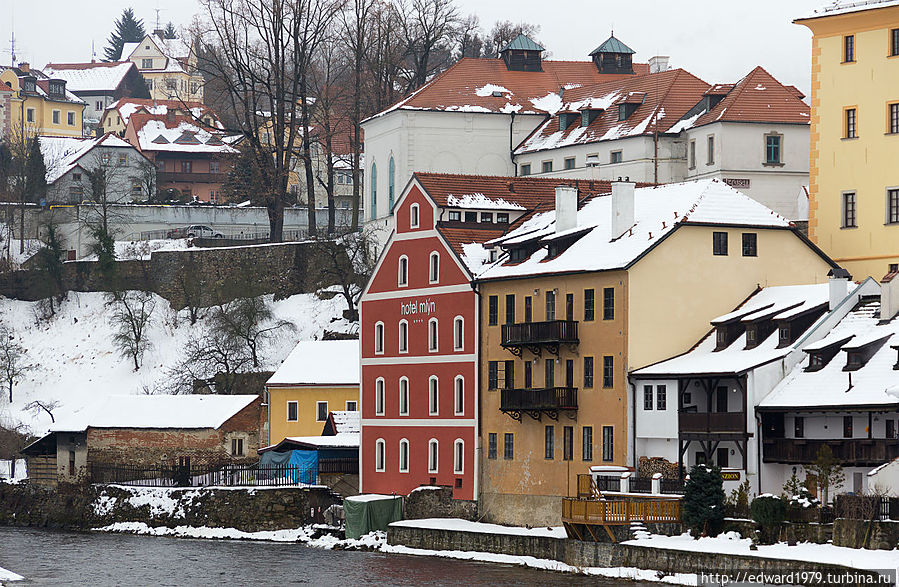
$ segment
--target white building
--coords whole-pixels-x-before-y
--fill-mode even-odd
[[[163,30],[155,30],[152,34],[148,34],[138,43],[124,43],[121,59],[134,62],[146,82],[151,97],[155,99],[176,99],[202,102],[204,95],[204,78],[197,70],[197,54],[192,42],[181,38],[166,39]]]

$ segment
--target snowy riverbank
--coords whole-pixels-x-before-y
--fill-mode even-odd
[[[24,580],[24,577],[2,567],[0,567],[0,585],[4,585],[4,582],[8,582],[19,581]]]

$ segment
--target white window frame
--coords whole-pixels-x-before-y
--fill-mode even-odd
[[[328,408],[328,401],[316,401],[316,422],[324,422],[327,420]],[[323,404],[325,407],[325,419],[320,419],[321,412],[320,411],[320,406]]]
[[[410,228],[419,228],[420,222],[419,207],[420,206],[416,203],[410,205]]]
[[[386,385],[384,377],[378,377],[375,382],[375,414],[378,416],[384,416],[386,412]]]
[[[374,351],[376,355],[384,355],[384,344],[385,340],[384,331],[384,323],[380,321],[375,323],[375,346]]]
[[[61,125],[62,123],[61,122],[62,118],[61,117],[62,111],[57,109],[53,109],[55,110],[52,110],[52,123],[56,125]]]
[[[429,415],[435,416],[439,414],[439,378],[435,375],[429,376],[428,391],[428,405]]]
[[[454,442],[454,474],[459,475],[464,474],[464,439],[456,439]]]
[[[409,442],[405,437],[399,440],[399,455],[398,469],[400,473],[409,473],[409,458],[410,454],[409,447]],[[404,461],[404,456],[405,458],[405,464]]]
[[[35,121],[35,109],[33,108],[27,108],[26,111],[26,122],[30,123],[34,123]]]
[[[386,450],[386,444],[383,438],[378,438],[375,443],[375,472],[385,472]]]
[[[455,351],[464,351],[464,317],[458,315],[454,317],[453,331],[454,347]]]
[[[402,354],[408,353],[409,345],[409,328],[408,321],[404,319],[399,321],[398,330],[398,352]]]
[[[407,255],[400,255],[398,262],[398,287],[407,287],[409,280],[409,261]]]
[[[428,472],[432,474],[438,473],[439,465],[439,443],[437,439],[431,438],[428,443]]]
[[[71,111],[67,111],[67,125],[71,126],[75,126],[76,124],[76,119],[75,112]]]
[[[429,352],[439,352],[439,347],[438,341],[439,339],[439,322],[437,318],[431,318],[428,322],[428,348]]]
[[[287,405],[286,410],[286,415],[285,417],[287,422],[295,422],[299,421],[299,410],[298,401],[294,400],[286,401]],[[290,405],[293,404],[296,406],[295,414],[296,412],[296,418],[292,419],[290,417]]]
[[[409,381],[406,376],[402,376],[399,380],[398,393],[399,391],[399,416],[409,416]]]
[[[454,380],[454,414],[458,416],[464,415],[465,397],[465,383],[463,375],[457,375]]]
[[[358,402],[355,400],[346,400],[345,405],[346,412],[347,411],[358,411]]]
[[[429,284],[435,284],[439,283],[440,271],[440,256],[438,251],[431,251],[429,258]]]

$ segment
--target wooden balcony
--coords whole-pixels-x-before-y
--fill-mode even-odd
[[[553,321],[517,323],[502,325],[501,338],[501,345],[515,355],[520,356],[523,348],[527,348],[535,354],[539,355],[544,347],[553,354],[558,354],[558,349],[561,344],[577,345],[579,341],[577,328],[578,321],[555,320]]]
[[[628,526],[633,522],[672,523],[681,523],[681,505],[679,497],[667,498],[650,497],[645,499],[613,500],[609,501],[592,499],[563,498],[562,507],[562,521],[569,538],[591,541],[600,541],[603,537],[603,530],[612,543],[618,541],[610,526]]]
[[[538,389],[501,389],[500,407],[501,411],[520,421],[522,414],[526,413],[538,421],[544,413],[553,419],[557,419],[559,410],[577,410],[577,388],[563,387],[553,387]]]
[[[782,438],[775,439],[765,438],[763,442],[763,462],[805,465],[815,463],[820,448],[825,444],[829,446],[834,456],[844,466],[876,466],[899,457],[899,439],[832,439],[822,440]]]
[[[715,412],[695,413],[679,412],[679,432],[683,435],[692,435],[697,434],[701,435],[714,434],[721,435],[746,434],[746,412]]]
[[[227,175],[223,173],[195,173],[173,172],[157,172],[157,184],[190,182],[195,183],[222,183],[226,181]]]

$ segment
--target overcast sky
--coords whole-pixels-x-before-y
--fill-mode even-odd
[[[614,30],[616,36],[637,52],[635,59],[643,63],[654,55],[669,55],[672,67],[682,67],[710,83],[736,81],[757,65],[762,65],[783,83],[795,85],[808,95],[810,80],[810,32],[804,27],[792,24],[792,20],[826,4],[826,0],[695,0],[689,2],[666,0],[564,0],[553,2],[542,0],[456,0],[462,14],[477,13],[484,29],[489,29],[496,20],[527,21],[541,25],[539,40],[555,59],[583,59]],[[153,30],[158,6],[162,23],[172,21],[178,27],[187,26],[199,8],[197,0],[145,0],[133,3],[110,0],[37,0],[30,4],[2,0],[0,18],[1,62],[8,65],[11,24],[14,20],[18,60],[40,67],[49,62],[90,61],[92,40],[100,59],[114,21],[125,7],[132,5],[148,31]]]

